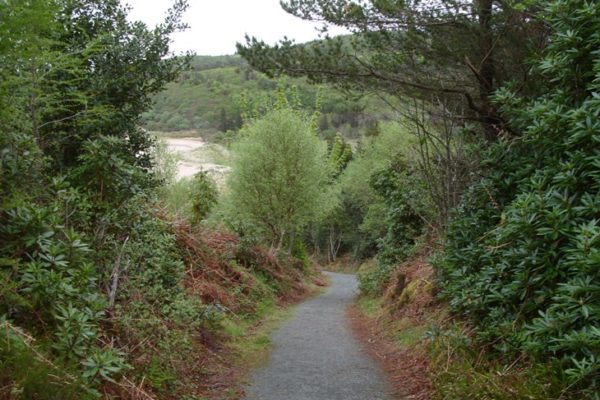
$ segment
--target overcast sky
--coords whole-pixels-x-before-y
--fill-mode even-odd
[[[285,36],[300,42],[310,41],[318,37],[317,25],[313,23],[291,16],[281,9],[278,0],[188,0],[190,5],[184,19],[190,27],[187,31],[173,35],[172,49],[177,53],[192,49],[199,55],[222,55],[235,53],[235,42],[243,42],[246,33],[264,40],[268,43],[274,43]],[[142,20],[151,27],[162,20],[172,0],[120,0],[133,7],[130,13],[131,20]],[[334,30],[332,34],[341,33],[341,30]]]

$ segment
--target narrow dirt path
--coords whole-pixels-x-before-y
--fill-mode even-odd
[[[335,273],[327,273],[333,282],[327,292],[305,302],[298,306],[293,317],[271,336],[274,347],[267,365],[251,376],[251,384],[246,388],[247,400],[389,400],[391,389],[375,362],[361,349],[361,345],[352,334],[346,316],[346,309],[356,294],[357,284],[355,276]]]

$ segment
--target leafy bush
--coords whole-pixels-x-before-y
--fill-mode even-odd
[[[205,172],[201,171],[194,175],[190,186],[193,217],[192,222],[198,222],[207,217],[208,214],[217,202],[218,196],[218,191],[214,180]]]
[[[383,202],[385,206],[383,219],[387,229],[384,236],[378,239],[378,259],[382,264],[391,265],[405,260],[410,253],[418,237],[423,233],[424,217],[427,211],[424,193],[420,183],[412,173],[410,167],[401,157],[397,156],[388,168],[372,173],[370,184],[373,188],[384,200]]]
[[[188,315],[197,315],[197,302],[187,300],[182,284],[183,266],[176,244],[163,221],[159,220],[152,200],[157,180],[152,170],[152,138],[138,127],[140,114],[149,107],[150,95],[160,90],[185,64],[185,59],[168,58],[168,35],[182,26],[178,24],[186,2],[175,2],[164,24],[155,30],[128,21],[126,9],[116,0],[31,2],[9,1],[0,3],[1,24],[0,63],[0,226],[0,325],[6,334],[0,341],[0,397],[42,399],[99,397],[98,387],[117,381],[128,368],[129,354],[122,352],[124,338],[115,333],[115,295],[120,306],[148,287],[148,296],[139,296],[149,310],[162,305],[163,322],[181,319],[181,325],[191,324]]]
[[[477,327],[480,338],[493,343],[497,350],[507,353],[525,352],[538,359],[551,361],[557,369],[568,376],[572,387],[584,388],[589,397],[598,398],[600,379],[600,228],[600,166],[598,110],[600,106],[600,56],[597,50],[600,46],[600,3],[584,1],[556,1],[549,4],[543,15],[553,31],[545,56],[537,65],[537,72],[547,79],[547,86],[535,100],[519,98],[506,89],[496,94],[496,101],[510,119],[511,129],[523,133],[520,137],[498,143],[490,151],[487,162],[488,175],[469,190],[446,235],[446,250],[438,265],[443,293],[455,311],[469,317]]]
[[[359,283],[359,289],[362,294],[367,295],[381,295],[389,281],[391,274],[394,269],[394,266],[390,264],[386,264],[379,262],[375,259],[369,261],[362,264],[359,269],[357,275]]]
[[[0,234],[3,255],[8,255],[1,264],[14,268],[2,271],[8,285],[2,285],[3,299],[0,314],[9,319],[6,323],[15,323],[51,342],[47,352],[61,361],[56,368],[60,369],[69,364],[75,364],[81,375],[81,383],[97,383],[98,378],[108,379],[126,367],[124,359],[108,348],[102,349],[102,357],[93,356],[99,352],[100,324],[105,317],[106,301],[101,292],[101,278],[94,259],[94,252],[82,234],[64,225],[65,208],[68,204],[63,197],[57,196],[56,201],[43,206],[20,202],[3,210]],[[26,350],[39,358],[32,343]],[[32,313],[37,318],[31,319]]]
[[[420,181],[412,174],[411,167],[405,162],[402,155],[398,154],[392,159],[387,167],[379,170],[373,171],[369,182],[373,191],[382,198],[378,208],[371,205],[360,228],[364,231],[372,230],[374,225],[378,230],[379,224],[384,224],[386,230],[370,233],[375,236],[378,232],[377,247],[377,264],[366,271],[359,271],[359,289],[365,294],[380,294],[385,288],[392,272],[398,264],[406,260],[412,253],[417,240],[423,234],[424,218],[428,209],[426,205],[424,193]]]
[[[304,114],[291,108],[286,104],[280,104],[278,108],[255,120],[242,131],[240,140],[233,145],[233,166],[228,181],[229,206],[227,216],[232,228],[239,221],[246,227],[255,228],[253,233],[269,242],[273,249],[280,250],[284,244],[293,242],[295,234],[325,211],[331,201],[326,185],[330,174],[326,158],[326,143],[317,137],[311,126],[311,120]]]
[[[219,194],[216,184],[213,178],[205,172],[201,171],[196,174],[192,177],[185,177],[173,182],[165,187],[161,188],[162,196],[167,210],[174,216],[185,219],[193,224],[197,224],[208,216],[212,209],[216,206]]]
[[[16,398],[48,400],[58,399],[73,400],[85,400],[97,398],[97,392],[88,389],[85,380],[77,377],[68,369],[59,367],[50,363],[36,348],[36,344],[31,336],[5,319],[0,317],[0,328],[3,332],[3,336],[0,340],[0,379],[6,383],[12,382],[11,386],[4,386],[3,390],[6,398]],[[48,390],[51,386],[52,390]]]
[[[118,204],[141,190],[139,186],[143,178],[143,171],[136,167],[128,151],[126,140],[111,136],[99,136],[98,138],[84,142],[82,153],[79,158],[79,166],[73,170],[73,180],[95,197],[94,201],[98,204]]]
[[[169,185],[174,183],[176,179],[177,171],[178,153],[170,151],[167,141],[159,137],[155,137],[155,145],[152,149],[152,159],[153,167],[152,171],[159,183],[163,185]]]

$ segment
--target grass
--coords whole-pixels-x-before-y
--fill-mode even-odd
[[[398,346],[411,348],[414,347],[422,342],[428,329],[427,325],[416,325],[407,318],[396,320],[391,318],[386,321],[385,328],[386,333]],[[357,305],[360,312],[367,317],[374,318],[382,316],[384,312],[384,303],[382,297],[368,296],[361,296],[357,301]]]
[[[265,360],[271,344],[270,337],[271,333],[278,328],[294,314],[295,306],[283,305],[276,304],[270,297],[259,302],[256,308],[256,312],[236,321],[230,320],[228,329],[233,333],[237,333],[236,338],[232,343],[242,362],[249,369],[255,367]],[[309,286],[308,296],[314,296],[323,292],[327,288],[319,287],[311,283]]]
[[[540,400],[561,400],[585,398],[566,394],[564,390],[567,386],[563,378],[558,375],[551,365],[520,359],[515,360],[505,359],[498,353],[491,353],[474,343],[467,327],[458,322],[452,322],[447,324],[431,338],[428,350],[431,365],[430,372],[436,395],[433,399],[446,400],[477,399],[486,400],[513,400],[517,399]]]
[[[398,329],[396,333],[392,335],[395,342],[399,345],[403,347],[412,348],[422,343],[423,340],[427,331],[427,327],[423,325],[415,325]]]
[[[246,381],[250,372],[262,364],[267,360],[271,344],[270,336],[272,332],[282,325],[293,313],[293,307],[283,307],[275,305],[274,303],[268,304],[264,302],[263,307],[259,312],[262,316],[249,319],[243,319],[236,321],[230,320],[224,329],[233,336],[229,346],[237,356],[236,363],[240,369],[240,379],[241,383]]]
[[[357,301],[358,308],[363,314],[369,317],[376,317],[381,311],[383,301],[380,297],[366,296],[361,296]]]

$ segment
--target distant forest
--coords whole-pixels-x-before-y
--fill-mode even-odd
[[[169,84],[166,90],[156,95],[154,108],[142,115],[142,122],[147,130],[165,132],[192,131],[208,139],[214,138],[228,131],[236,131],[241,127],[244,113],[256,112],[255,107],[262,107],[266,104],[273,103],[277,85],[284,85],[288,90],[294,87],[301,107],[311,112],[317,108],[320,112],[319,127],[320,136],[331,141],[339,131],[346,139],[357,139],[362,135],[376,134],[378,130],[378,121],[390,119],[391,115],[390,109],[382,106],[383,100],[376,97],[349,95],[325,86],[318,87],[307,83],[304,78],[287,78],[282,81],[271,79],[249,67],[244,59],[238,56],[197,56],[192,59],[190,70],[182,73],[178,80]]]

